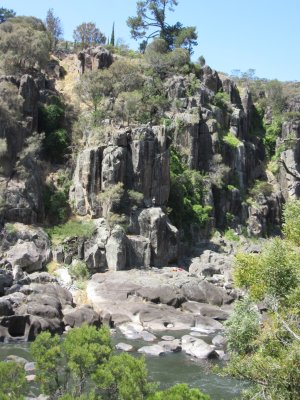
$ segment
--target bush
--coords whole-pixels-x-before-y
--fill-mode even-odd
[[[236,259],[236,265],[234,271],[234,281],[237,286],[248,290],[250,296],[255,300],[261,300],[268,296],[274,296],[284,302],[286,297],[298,284],[300,277],[300,253],[286,241],[278,238],[271,240],[259,255],[251,254],[237,254]]]
[[[223,110],[227,110],[229,105],[230,105],[230,97],[228,93],[224,92],[217,92],[214,97],[213,101],[214,105],[215,105]]]
[[[46,135],[43,143],[45,155],[53,162],[62,162],[69,149],[70,141],[69,135],[65,129],[61,129],[50,132]]]
[[[47,185],[44,190],[44,199],[45,213],[48,219],[53,223],[60,223],[64,221],[67,217],[70,211],[69,202],[68,203],[69,198],[68,189],[66,188],[62,189],[58,189],[51,185]]]
[[[249,192],[250,196],[256,200],[259,196],[260,195],[264,195],[262,196],[269,197],[273,192],[273,185],[265,181],[260,181],[256,180],[253,187],[251,188]]]
[[[276,144],[277,139],[279,136],[281,132],[282,126],[282,120],[280,116],[278,116],[272,118],[272,123],[266,127],[266,131],[265,135],[263,139],[263,143],[265,147],[267,158],[267,159],[271,159],[274,154],[275,154]]]
[[[24,369],[22,365],[15,362],[8,361],[10,362],[0,362],[0,400],[22,400],[27,392],[28,386]]]
[[[171,187],[168,206],[171,210],[170,217],[176,226],[183,227],[186,231],[188,233],[191,223],[195,223],[203,227],[209,220],[211,215],[212,207],[204,204],[205,185],[204,176],[202,176],[200,172],[194,170],[190,170],[183,164],[179,155],[173,148],[171,151],[170,165],[171,177]]]
[[[248,297],[244,299],[239,301],[235,304],[233,313],[225,323],[225,332],[228,342],[228,349],[233,352],[240,354],[246,354],[253,350],[254,346],[254,339],[258,336],[259,332],[259,314],[255,305]]]
[[[241,142],[235,135],[230,132],[229,132],[222,138],[224,143],[228,144],[230,147],[235,148],[240,147],[238,146],[242,143]]]
[[[71,237],[75,237],[88,238],[92,236],[96,229],[94,223],[90,221],[69,220],[69,221],[62,225],[55,226],[46,230],[53,244],[59,244],[63,242],[66,238]]]
[[[82,281],[87,280],[90,276],[86,263],[82,261],[78,261],[74,264],[71,264],[68,269],[71,277],[76,280]]]
[[[64,111],[64,106],[60,103],[56,104],[53,104],[41,106],[39,110],[39,131],[42,132],[42,131],[46,133],[47,134],[49,134],[54,131],[60,129],[64,120],[65,110]]]
[[[7,74],[21,73],[36,66],[38,64],[41,68],[45,66],[49,58],[50,46],[50,41],[44,25],[42,21],[33,17],[17,17],[15,18],[11,18],[0,25],[0,37],[1,69]]]
[[[300,200],[294,200],[286,203],[284,207],[283,217],[284,221],[283,226],[283,232],[287,240],[292,241],[295,245],[300,246]]]

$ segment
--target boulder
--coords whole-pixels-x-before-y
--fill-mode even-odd
[[[162,347],[165,351],[166,353],[169,352],[180,352],[182,348],[179,339],[173,339],[175,340],[171,340],[165,341],[165,340],[158,342],[158,345]]]
[[[100,320],[99,316],[91,307],[82,305],[84,306],[79,306],[75,308],[65,308],[63,311],[63,320],[65,324],[73,328],[74,327],[78,327],[84,324],[92,325],[98,327],[100,326]]]
[[[126,236],[123,228],[117,225],[113,229],[109,238],[105,246],[106,254],[107,265],[109,270],[115,271],[124,270],[126,267]]]
[[[186,352],[187,354],[199,359],[218,358],[218,355],[215,350],[214,346],[212,346],[208,344],[203,340],[189,335],[186,335],[182,337],[182,350]]]
[[[163,347],[157,344],[155,345],[141,347],[138,351],[140,353],[145,354],[151,356],[160,356],[165,355],[165,351]]]
[[[119,343],[115,346],[117,350],[126,351],[124,352],[129,352],[133,350],[133,346],[126,343],[123,343],[121,342]]]

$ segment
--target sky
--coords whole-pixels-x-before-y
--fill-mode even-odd
[[[169,23],[181,22],[185,26],[196,26],[198,34],[198,46],[194,48],[194,61],[201,55],[205,57],[207,64],[218,71],[229,73],[237,69],[243,71],[255,68],[257,77],[287,81],[300,81],[300,0],[178,0],[178,6],[166,17]],[[136,0],[0,0],[0,7],[10,8],[16,11],[17,15],[32,15],[44,20],[48,9],[53,7],[55,15],[59,17],[63,26],[65,39],[72,40],[73,29],[83,22],[94,22],[97,26],[107,37],[111,35],[113,21],[115,25],[115,37],[120,38],[132,48],[137,49],[138,43],[130,38],[130,31],[126,24],[127,17],[135,15],[136,7]]]

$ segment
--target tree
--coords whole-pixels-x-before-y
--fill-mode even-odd
[[[110,40],[110,44],[111,46],[115,46],[115,24],[113,23],[112,31]]]
[[[15,17],[16,13],[11,9],[7,9],[2,7],[0,9],[0,24],[6,21],[7,19]]]
[[[107,363],[99,367],[93,377],[96,384],[107,397],[110,400],[133,400],[131,399],[140,400],[145,399],[150,394],[154,392],[155,387],[156,386],[148,382],[148,373],[144,358],[137,359],[125,353],[111,357]]]
[[[176,384],[176,385],[172,387],[165,390],[156,392],[155,394],[149,397],[149,400],[210,400],[209,396],[202,393],[199,389],[193,388],[190,389],[187,384]]]
[[[28,387],[25,372],[23,366],[14,362],[10,361],[8,362],[0,362],[0,400],[22,400],[26,394]]]
[[[93,45],[101,44],[105,44],[106,42],[106,38],[104,34],[98,29],[94,23],[90,22],[86,23],[82,23],[81,25],[77,26],[73,33],[73,37],[76,43],[79,43],[82,49],[86,48]]]
[[[192,55],[193,53],[193,46],[197,46],[197,38],[196,27],[186,27],[181,29],[175,40],[175,46],[178,47],[182,47],[188,50],[189,54]]]
[[[0,65],[4,72],[8,74],[22,73],[29,69],[39,66],[40,68],[44,67],[49,59],[50,41],[44,25],[41,20],[33,17],[17,17],[10,19],[0,25],[0,56],[1,63]]]
[[[61,22],[59,18],[54,16],[54,11],[53,9],[49,9],[47,13],[46,20],[46,27],[49,34],[50,39],[51,43],[51,49],[52,51],[56,50],[57,45],[58,41],[62,36],[63,31]]]
[[[128,17],[127,24],[130,28],[132,37],[137,40],[145,38],[147,42],[152,38],[159,37],[165,40],[169,50],[173,49],[176,45],[176,38],[180,37],[178,44],[180,46],[187,46],[192,52],[192,46],[196,44],[197,35],[195,31],[195,27],[183,27],[181,23],[177,22],[173,25],[168,24],[166,20],[167,11],[174,11],[174,6],[178,5],[177,0],[146,0],[146,1],[137,1],[137,13],[135,17]],[[141,49],[145,48],[144,43]]]
[[[131,36],[135,39],[143,38],[144,37],[148,40],[151,38],[158,36],[165,38],[166,34],[166,31],[169,26],[166,22],[166,14],[167,8],[170,12],[174,10],[173,7],[178,5],[176,0],[148,0],[144,1],[137,1],[137,15],[134,17],[128,17],[127,24],[131,30]],[[155,30],[151,32],[151,33],[147,35],[147,31],[151,28]]]
[[[100,70],[90,71],[84,74],[81,78],[79,83],[76,88],[76,90],[80,98],[91,110],[95,121],[98,119],[98,114],[100,105],[104,97],[112,95],[113,91],[113,76],[110,70],[104,69],[106,70]]]

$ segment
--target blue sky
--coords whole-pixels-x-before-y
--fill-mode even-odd
[[[194,59],[203,54],[208,64],[215,69],[229,73],[236,68],[245,71],[250,68],[256,69],[256,76],[272,79],[300,81],[300,0],[216,0],[212,1],[202,0],[178,0],[179,4],[174,13],[169,14],[168,21],[173,22],[179,21],[186,25],[196,26],[198,33],[198,45],[195,49]],[[129,29],[126,24],[127,17],[135,14],[136,0],[6,0],[1,2],[0,6],[14,9],[18,15],[32,15],[44,19],[49,8],[53,8],[55,13],[61,20],[63,25],[65,38],[71,40],[74,28],[82,22],[94,22],[105,35],[109,36],[114,22],[116,37],[120,37],[133,48],[137,48],[137,43],[131,39]]]

